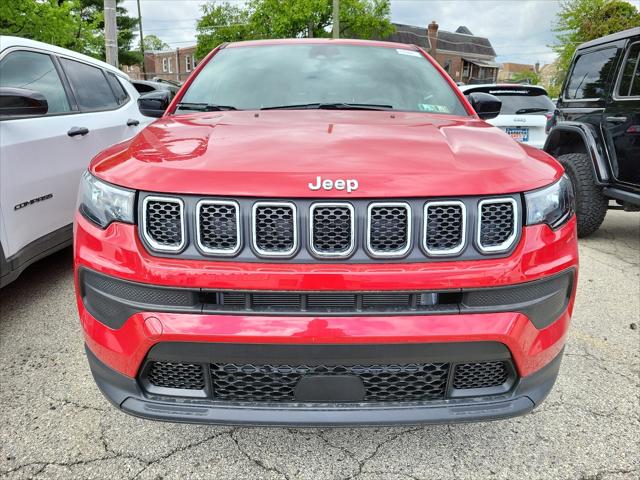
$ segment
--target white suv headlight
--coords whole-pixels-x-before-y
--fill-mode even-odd
[[[111,185],[101,181],[87,171],[83,175],[81,180],[78,199],[78,207],[80,212],[87,218],[101,227],[105,228],[114,221],[129,223],[134,223],[134,213],[135,191]]]
[[[565,173],[558,181],[546,187],[534,191],[526,192],[524,196],[526,205],[526,225],[532,225],[544,223],[555,229],[567,222],[575,210],[573,188],[570,180]]]

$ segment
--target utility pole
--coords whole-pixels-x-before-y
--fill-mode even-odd
[[[333,13],[332,11],[333,17],[333,38],[335,39],[339,38],[340,34],[339,16],[340,10],[340,0],[333,0]]]
[[[116,12],[116,0],[104,0],[104,13],[105,35],[105,42],[106,62],[118,68],[118,54],[117,35]]]
[[[141,53],[142,57],[142,69],[143,79],[147,81],[147,75],[145,63],[145,54],[144,43],[143,30],[141,12],[140,4],[140,0],[137,0],[137,6],[139,26],[140,48]]]

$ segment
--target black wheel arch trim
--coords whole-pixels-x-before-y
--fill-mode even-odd
[[[563,134],[568,134],[576,136],[581,139],[584,151],[590,158],[594,174],[594,177],[599,185],[606,185],[610,180],[610,171],[607,152],[603,147],[600,134],[594,126],[580,122],[560,122],[550,132],[546,140],[543,150],[548,153],[557,157],[564,154],[573,153],[583,153],[574,149],[562,150],[562,144],[560,139]]]

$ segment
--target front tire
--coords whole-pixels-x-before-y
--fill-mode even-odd
[[[572,153],[559,156],[557,159],[563,166],[572,183],[575,195],[578,237],[585,237],[597,231],[603,222],[607,213],[608,203],[608,199],[604,196],[602,187],[597,185],[595,179],[592,165],[588,155],[580,153]]]

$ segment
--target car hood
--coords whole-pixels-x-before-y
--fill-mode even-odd
[[[113,146],[94,159],[90,170],[105,181],[134,189],[158,192],[234,196],[277,197],[412,197],[478,195],[520,192],[549,184],[561,175],[562,169],[554,160],[543,152],[518,144],[500,130],[476,118],[384,111],[279,110],[255,112],[245,111],[201,113],[165,117],[154,122],[129,141]],[[316,183],[318,178],[334,180],[357,180],[359,188],[349,193],[343,190],[311,190],[308,183]]]

